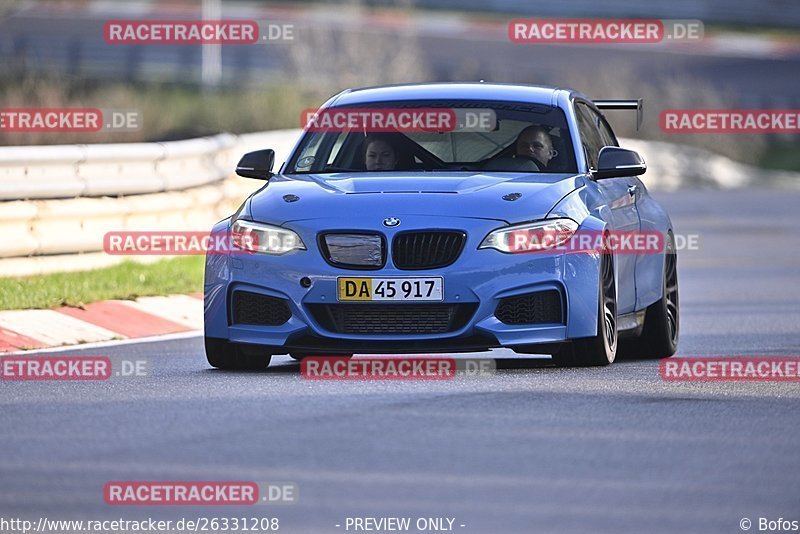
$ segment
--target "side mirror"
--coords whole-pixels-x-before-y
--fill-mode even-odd
[[[239,161],[236,168],[236,174],[243,177],[268,180],[273,176],[272,169],[274,165],[275,154],[273,149],[265,149],[246,153]]]
[[[601,148],[598,159],[598,169],[592,172],[592,179],[598,179],[641,175],[646,172],[647,167],[642,157],[636,151],[610,146]]]

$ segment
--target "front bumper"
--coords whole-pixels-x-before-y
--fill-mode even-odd
[[[463,227],[465,219],[461,218],[459,229],[467,233],[466,245],[457,261],[445,268],[416,271],[397,270],[390,261],[380,270],[345,270],[329,265],[316,247],[315,228],[303,226],[302,221],[290,226],[303,238],[309,249],[278,256],[258,254],[208,255],[206,259],[205,290],[205,336],[237,342],[283,348],[287,352],[439,352],[560,343],[570,339],[596,335],[599,258],[597,254],[505,254],[495,250],[478,250],[478,246],[487,233],[501,225],[491,220],[469,219],[468,229]],[[441,276],[444,280],[444,304],[474,304],[476,310],[463,326],[447,333],[427,334],[344,334],[324,328],[310,311],[309,304],[337,304],[337,276],[364,277],[410,277]],[[495,318],[495,311],[501,299],[546,290],[556,290],[561,294],[564,319],[561,323],[508,325]],[[234,291],[244,291],[285,299],[291,311],[291,318],[280,326],[261,326],[234,324],[231,304]],[[411,221],[403,228],[429,228],[430,221]],[[227,219],[215,227],[214,232],[225,232],[228,224]],[[390,242],[393,231],[379,228]],[[311,279],[310,287],[301,286],[301,278]]]

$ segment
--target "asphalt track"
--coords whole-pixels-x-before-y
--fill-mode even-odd
[[[220,372],[206,366],[199,337],[65,352],[147,360],[150,377],[113,379],[103,382],[0,382],[0,518],[73,519],[240,517],[279,517],[281,532],[344,532],[347,517],[451,518],[456,532],[740,532],[740,519],[748,518],[757,532],[759,518],[800,520],[800,387],[799,383],[667,383],[661,380],[656,361],[624,361],[602,369],[555,369],[543,361],[497,351],[490,355],[503,359],[495,376],[444,381],[307,381],[288,357],[276,357],[266,373]],[[677,232],[700,234],[701,250],[682,252],[679,258],[682,316],[680,355],[797,355],[800,351],[800,286],[797,271],[800,192],[748,190],[731,192],[691,191],[655,194],[671,211]],[[294,482],[300,490],[297,504],[243,507],[110,507],[103,502],[102,486],[110,480],[238,480]]]

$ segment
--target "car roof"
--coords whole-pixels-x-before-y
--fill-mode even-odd
[[[557,87],[496,83],[474,82],[467,83],[457,82],[455,83],[425,83],[384,86],[347,90],[339,94],[330,105],[336,106],[364,104],[374,102],[409,100],[430,100],[453,99],[525,102],[548,105],[556,107],[559,93],[563,92],[572,93],[573,91]]]

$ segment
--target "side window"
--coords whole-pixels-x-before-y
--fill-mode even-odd
[[[603,141],[603,146],[619,146],[616,137],[613,132],[611,128],[603,116],[592,110],[592,112],[596,117],[598,127],[600,131],[601,138]]]
[[[315,132],[307,134],[311,136],[294,163],[294,168],[288,172],[303,172],[320,171],[333,162],[343,146],[344,140],[346,136],[346,132]]]
[[[589,167],[593,169],[597,169],[597,161],[600,150],[605,144],[600,132],[597,122],[598,117],[587,105],[580,103],[576,103],[575,106],[580,136],[587,159]]]

